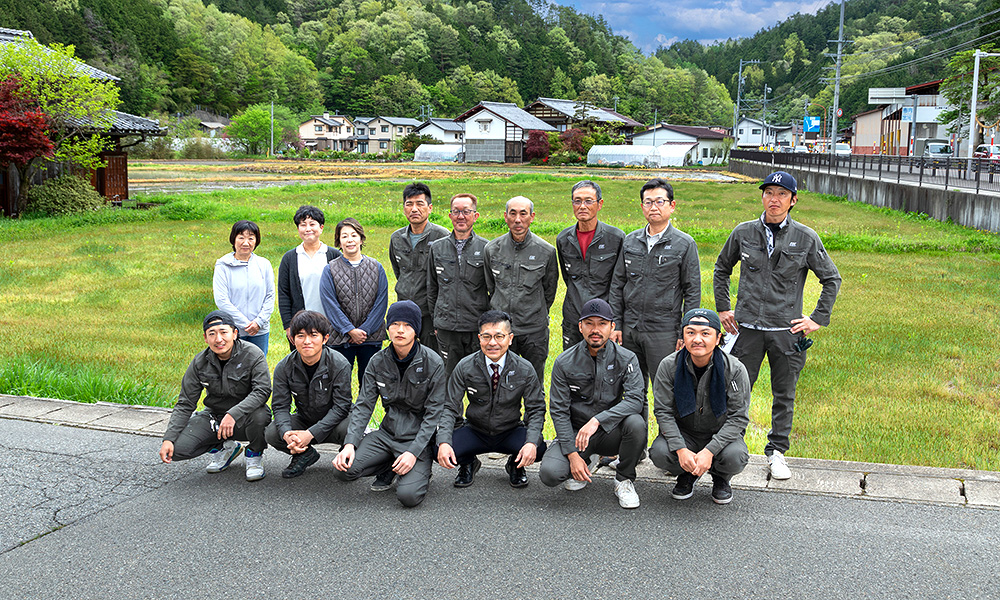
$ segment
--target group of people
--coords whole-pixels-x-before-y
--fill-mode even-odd
[[[456,471],[454,487],[472,486],[484,453],[508,455],[506,470],[512,488],[529,484],[525,468],[540,460],[539,479],[546,485],[582,490],[604,458],[616,471],[614,492],[622,508],[637,508],[636,467],[648,452],[652,463],[678,477],[671,496],[680,500],[692,497],[695,482],[707,472],[713,477],[712,500],[723,505],[732,499],[730,481],[749,461],[744,435],[749,419],[750,394],[765,355],[771,371],[772,425],[765,451],[773,479],[791,478],[787,462],[796,384],[814,331],[828,324],[841,279],[815,231],[789,218],[798,198],[795,178],[778,171],[761,183],[763,214],[734,228],[715,263],[713,286],[717,312],[701,307],[701,278],[696,240],[670,223],[677,204],[671,184],[655,178],[640,187],[640,204],[647,225],[628,234],[598,219],[604,202],[597,182],[576,182],[570,193],[576,224],[560,232],[554,246],[530,232],[535,215],[532,201],[521,195],[506,201],[504,217],[509,232],[489,241],[476,234],[477,197],[462,193],[450,199],[451,231],[430,222],[432,192],[423,182],[406,185],[401,198],[408,225],[392,233],[388,250],[398,302],[388,306],[388,279],[380,261],[362,254],[366,233],[353,217],[337,223],[334,249],[323,244],[324,215],[318,208],[303,205],[293,217],[303,243],[283,256],[278,273],[278,307],[291,352],[275,367],[272,384],[266,361],[268,322],[275,292],[270,264],[252,252],[260,241],[259,227],[245,220],[234,225],[231,236],[234,251],[216,263],[215,295],[218,308],[202,324],[207,347],[190,363],[159,454],[164,463],[210,453],[209,472],[222,472],[243,451],[248,481],[264,477],[261,454],[268,445],[292,456],[281,476],[296,477],[321,458],[313,445],[331,442],[342,446],[332,465],[344,482],[374,475],[373,491],[395,488],[401,504],[415,507],[426,495],[433,462]],[[547,406],[557,437],[547,445],[542,438],[546,401],[542,383],[549,352],[549,313],[561,273],[567,289],[562,308],[563,352],[553,361]],[[807,272],[815,273],[823,289],[811,315],[801,312]],[[647,448],[649,383],[660,436]],[[735,265],[740,265],[736,307],[731,307],[730,282]],[[378,401],[385,412],[376,430],[368,428]],[[359,394],[352,399],[351,370],[358,361]],[[737,336],[728,353],[721,348],[725,333]],[[204,411],[194,412],[204,391]]]

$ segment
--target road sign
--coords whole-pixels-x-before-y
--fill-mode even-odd
[[[905,106],[901,108],[901,122],[908,122],[913,123],[913,106]]]
[[[837,115],[838,117],[842,117],[843,115],[843,110],[842,108],[838,108],[837,111]]]

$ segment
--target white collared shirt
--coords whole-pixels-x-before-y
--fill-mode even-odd
[[[495,361],[484,355],[486,364],[487,372],[489,374],[492,376],[492,369],[491,365],[495,363],[499,365],[498,372],[502,372],[505,365],[506,359],[506,351],[503,356],[501,356],[499,360]]]
[[[670,225],[670,221],[668,221],[667,225],[662,231],[655,235],[650,233],[649,225],[647,224],[645,230],[647,246],[647,253],[651,251],[655,244],[659,242],[665,232],[669,229]]]
[[[296,247],[298,273],[301,286],[305,309],[325,314],[320,295],[320,281],[324,270],[327,266],[327,245],[321,242],[320,247],[312,257],[306,253],[302,244]]]

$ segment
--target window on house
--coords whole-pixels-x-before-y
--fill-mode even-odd
[[[369,128],[369,134],[371,135],[375,135],[376,133],[376,129],[374,128]]]
[[[761,133],[761,129],[757,128],[751,130],[751,135],[760,135]]]
[[[739,129],[739,135],[743,135],[744,133],[744,129],[740,128],[742,129]]]
[[[413,127],[407,127],[407,133],[412,133],[413,129]]]
[[[403,127],[399,126],[397,128],[397,133],[403,133]]]
[[[479,132],[484,133],[488,133],[490,130],[490,126],[492,122],[491,120],[478,120],[477,122],[479,126]]]
[[[351,125],[346,127],[346,132],[349,133],[351,133],[352,129]]]
[[[338,134],[341,132],[341,128],[339,126],[337,127],[333,127],[332,130],[333,132]]]
[[[388,133],[389,131],[389,126],[381,126],[381,132],[384,133]]]
[[[315,125],[314,127],[314,131],[318,133],[324,132],[323,131],[323,126],[321,125]]]
[[[379,144],[380,149],[386,149],[387,147],[387,142],[383,141]]]
[[[709,149],[707,148],[703,148],[702,151],[702,157],[704,158],[708,158],[709,156]]]

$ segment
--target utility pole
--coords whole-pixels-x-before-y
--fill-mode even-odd
[[[806,121],[808,120],[809,116],[808,112],[809,100],[807,97],[804,101],[804,109],[803,124],[802,135],[800,141],[800,145],[805,146],[806,134]]]
[[[658,109],[654,109],[654,113],[653,136],[653,146],[656,147],[656,134],[658,122]]]
[[[972,160],[977,137],[976,126],[977,100],[979,79],[980,57],[987,54],[978,49],[974,53],[974,73],[971,102],[969,145],[967,153],[967,157]]]
[[[617,114],[617,111],[618,103],[620,99],[618,96],[614,96],[613,98],[614,104],[614,109],[613,109]]]
[[[831,135],[829,149],[831,156],[835,154],[837,123],[839,107],[840,84],[843,49],[843,45],[852,41],[844,39],[845,0],[841,0],[840,13],[839,35],[837,40],[828,40],[828,42],[837,42],[837,53],[833,55],[825,52],[825,56],[832,57],[836,56],[835,77],[834,81],[835,85],[831,121]],[[824,80],[824,82],[829,84],[829,79]]]
[[[766,141],[767,131],[766,114],[767,94],[774,90],[765,84],[763,98],[762,123],[762,133],[761,138],[762,142],[762,146],[767,146]]]
[[[738,147],[739,139],[737,129],[740,111],[742,88],[745,80],[742,74],[743,67],[746,65],[755,64],[759,64],[760,60],[745,60],[741,59],[738,74],[738,82],[737,97],[734,115],[733,130],[733,136]]]
[[[270,152],[269,157],[273,157],[274,152],[273,147],[274,149],[274,104],[272,99],[270,110]]]

